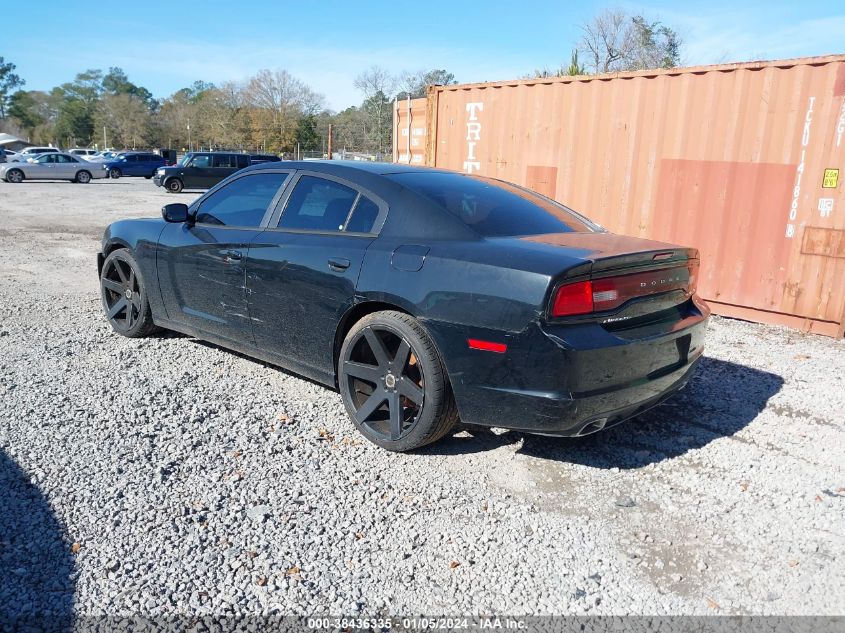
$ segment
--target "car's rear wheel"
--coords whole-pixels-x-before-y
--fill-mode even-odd
[[[17,169],[13,169],[6,172],[5,180],[10,183],[21,183],[24,179],[24,175],[22,171]]]
[[[368,315],[353,325],[345,339],[339,355],[338,366],[339,385],[344,404],[358,430],[373,443],[392,451],[408,451],[436,441],[448,433],[458,420],[457,411],[445,368],[430,337],[416,319],[404,313],[393,311],[383,311]]]
[[[148,336],[158,329],[153,322],[145,284],[136,261],[128,249],[118,249],[109,254],[103,265],[100,280],[102,304],[108,320],[114,330],[126,337],[137,338]]]
[[[172,178],[165,183],[166,190],[171,193],[180,193],[183,189],[183,184],[181,180],[177,178]]]
[[[113,179],[118,179],[122,176],[122,172],[117,168],[113,168],[109,170],[109,177]]]
[[[91,180],[91,174],[86,171],[81,171],[76,174],[75,182],[83,184],[88,184]]]

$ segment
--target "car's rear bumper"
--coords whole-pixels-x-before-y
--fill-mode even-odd
[[[153,176],[153,181],[156,186],[163,186],[164,177],[157,175]]]
[[[670,326],[635,338],[626,338],[630,333],[608,331],[598,324],[558,325],[539,324],[523,333],[506,337],[507,351],[503,354],[473,350],[451,357],[446,353],[446,362],[461,419],[466,423],[515,429],[535,433],[570,436],[583,435],[609,427],[660,403],[685,386],[702,355],[709,310],[702,301],[691,302],[688,316]],[[467,347],[467,334],[437,330],[435,339],[440,349],[450,345]],[[473,337],[484,338],[484,333],[472,333]]]

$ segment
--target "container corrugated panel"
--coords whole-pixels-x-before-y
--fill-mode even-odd
[[[411,101],[410,110],[429,123],[425,164],[508,180],[531,187],[584,213],[615,232],[698,247],[703,262],[699,290],[718,313],[841,336],[845,325],[845,114],[845,56],[822,57],[617,74],[436,87],[430,90],[427,100]],[[401,155],[404,135],[397,141]]]
[[[396,101],[394,105],[394,127],[393,136],[394,140],[393,153],[393,162],[418,165],[424,165],[427,139],[426,104],[426,99],[405,99]]]

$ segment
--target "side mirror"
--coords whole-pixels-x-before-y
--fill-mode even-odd
[[[188,221],[189,217],[188,205],[181,203],[171,203],[162,207],[162,216],[165,221],[171,223],[183,223]]]

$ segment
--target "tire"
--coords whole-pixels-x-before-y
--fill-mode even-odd
[[[86,184],[90,183],[92,176],[88,171],[83,170],[77,173],[75,180],[75,182],[82,184]]]
[[[113,179],[119,179],[122,175],[122,173],[120,169],[116,168],[113,168],[109,170],[109,177]]]
[[[430,337],[417,320],[406,314],[395,311],[383,311],[367,315],[352,326],[343,343],[338,360],[338,382],[345,407],[357,429],[370,441],[387,450],[399,452],[412,450],[439,440],[451,430],[458,420],[457,410],[446,370]]]
[[[165,182],[165,186],[166,190],[170,193],[180,193],[183,189],[183,185],[182,181],[178,178],[171,178]]]
[[[151,335],[159,329],[154,323],[148,300],[147,289],[138,265],[129,249],[118,249],[109,254],[104,261],[100,278],[101,298],[106,317],[112,327],[117,333],[130,338],[141,338]]]
[[[6,182],[16,184],[21,183],[24,179],[24,175],[22,171],[18,169],[12,169],[6,172],[5,177]]]

